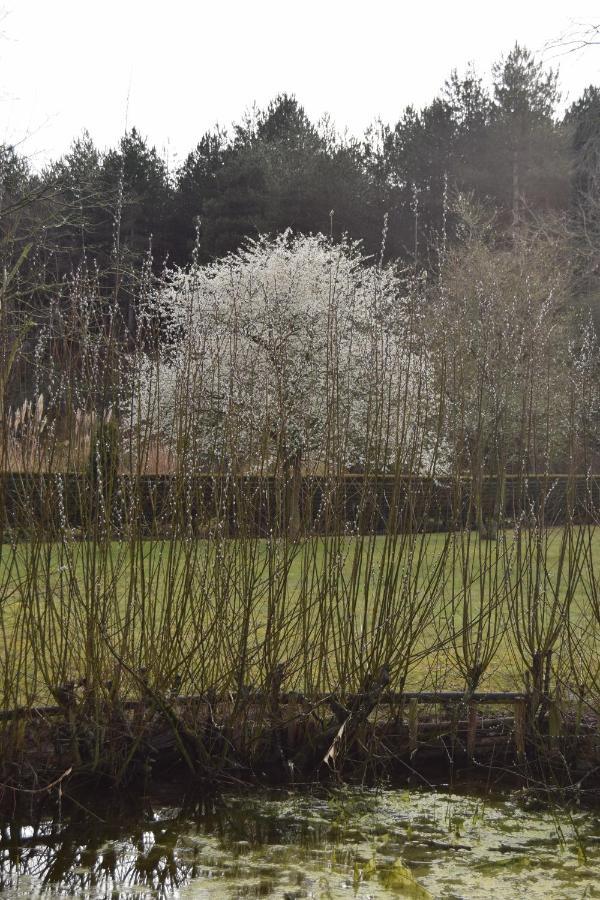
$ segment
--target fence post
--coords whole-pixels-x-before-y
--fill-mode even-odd
[[[476,703],[472,701],[468,704],[467,736],[467,750],[469,757],[473,757],[475,749],[477,728],[477,716],[478,712]]]
[[[416,698],[412,698],[409,702],[409,713],[408,717],[409,733],[409,747],[411,754],[415,752],[418,746],[418,701]]]
[[[525,739],[527,723],[527,717],[528,703],[527,699],[519,699],[514,704],[514,729],[515,743],[519,759],[525,755]]]

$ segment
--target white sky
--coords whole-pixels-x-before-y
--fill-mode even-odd
[[[497,2],[462,0],[361,0],[79,0],[0,0],[5,15],[0,25],[0,100],[2,112],[0,139],[17,142],[37,166],[63,152],[85,127],[102,149],[116,142],[126,126],[136,126],[175,166],[215,122],[228,126],[255,102],[262,107],[279,92],[295,93],[312,119],[330,112],[338,127],[359,135],[377,116],[394,123],[408,102],[420,107],[434,96],[453,67],[462,70],[470,60],[486,76],[492,63],[517,40],[536,51],[579,22],[600,21],[600,0],[528,0]],[[591,82],[600,83],[600,50],[599,46],[551,60],[560,67],[562,90],[571,101]]]

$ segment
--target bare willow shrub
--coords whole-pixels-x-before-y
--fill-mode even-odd
[[[574,412],[573,385],[585,341],[569,307],[573,263],[564,242],[522,231],[516,243],[498,245],[492,218],[462,197],[456,211],[461,218],[464,241],[445,253],[439,282],[434,289],[431,342],[439,348],[437,356],[444,360],[448,443],[453,447],[455,473],[468,473],[467,528],[477,528],[482,540],[475,540],[469,531],[455,533],[449,564],[450,600],[443,619],[454,666],[464,679],[469,693],[478,687],[502,647],[501,667],[519,674],[539,698],[549,685],[553,660],[568,630],[570,609],[578,584],[578,565],[583,546],[573,528],[573,511],[564,497],[564,530],[554,533],[544,494],[552,491],[551,473],[580,471],[587,441],[575,428],[575,415],[581,415],[581,403]],[[517,520],[505,522],[507,477],[516,503]],[[528,477],[547,477],[535,504],[530,500]],[[510,630],[514,666],[507,655],[506,629]],[[492,497],[489,492],[486,476],[494,476]]]
[[[562,635],[560,681],[562,696],[572,702],[576,701],[579,714],[590,713],[600,714],[600,666],[597,649],[600,638],[600,573],[598,569],[597,537],[600,520],[599,483],[595,470],[598,451],[600,412],[599,368],[600,362],[597,339],[593,329],[589,324],[578,344],[573,347],[572,394],[570,409],[573,449],[580,467],[585,474],[585,522],[580,529],[581,552],[579,588],[574,600],[567,633]]]

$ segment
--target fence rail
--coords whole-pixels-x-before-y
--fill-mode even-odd
[[[85,533],[103,523],[116,533],[134,525],[149,535],[164,536],[189,528],[199,535],[220,530],[227,535],[263,536],[287,529],[293,519],[296,529],[305,533],[379,533],[408,530],[436,531],[493,524],[497,527],[521,520],[526,524],[534,520],[557,526],[569,519],[579,524],[600,520],[600,476],[536,475],[473,478],[383,477],[348,475],[334,478],[304,476],[294,488],[276,477],[199,475],[188,478],[175,475],[120,475],[100,485],[84,474],[33,474],[5,473],[0,475],[0,527],[25,534],[35,528],[54,530],[66,527]]]

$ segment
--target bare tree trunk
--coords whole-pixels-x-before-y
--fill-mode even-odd
[[[519,158],[517,148],[513,149],[512,174],[512,205],[513,221],[512,225],[513,233],[513,239],[516,243],[520,222],[520,179]]]

